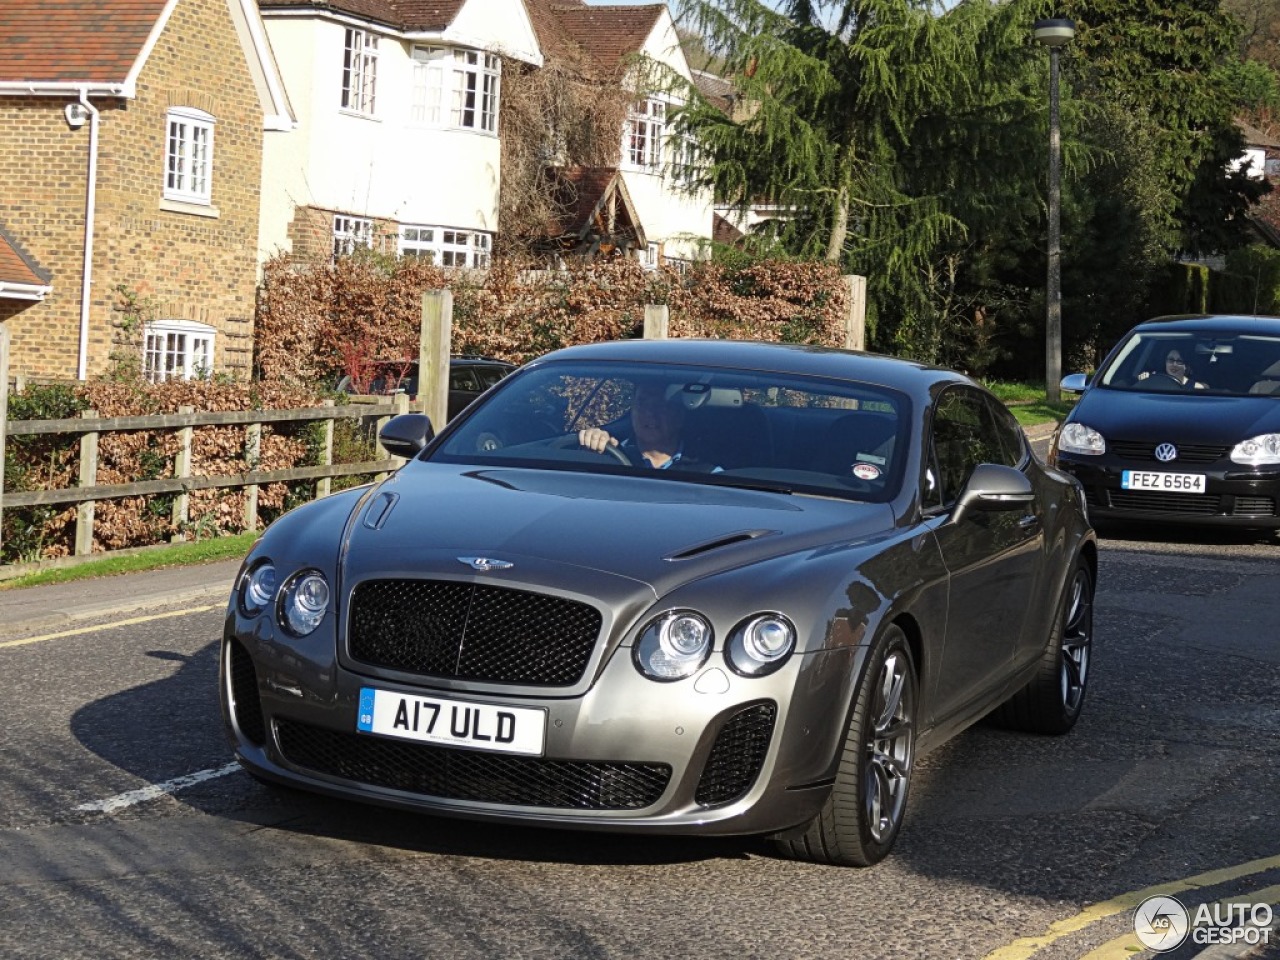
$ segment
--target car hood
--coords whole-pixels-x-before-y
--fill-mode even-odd
[[[412,461],[364,500],[350,523],[344,566],[349,582],[374,576],[421,575],[428,570],[451,576],[477,575],[469,557],[509,563],[511,568],[482,570],[488,582],[535,583],[540,579],[560,589],[576,590],[571,570],[590,571],[648,586],[660,597],[681,583],[787,553],[870,537],[895,526],[891,506],[663,480],[528,469],[471,469]]]
[[[1248,396],[1234,397],[1193,394],[1139,393],[1118,390],[1092,389],[1084,394],[1069,417],[1069,421],[1082,423],[1099,431],[1108,440],[1142,440],[1231,445],[1262,433],[1280,431],[1280,398],[1268,396]]]

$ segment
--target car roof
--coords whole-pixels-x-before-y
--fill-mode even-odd
[[[1248,332],[1280,336],[1280,317],[1236,314],[1188,314],[1155,317],[1139,324],[1138,328],[1145,332],[1198,332],[1214,334],[1236,334]]]
[[[667,339],[615,341],[568,347],[549,353],[527,365],[532,366],[563,360],[606,360],[666,364],[692,364],[815,376],[870,383],[896,388],[907,393],[922,392],[938,382],[974,382],[958,372],[909,360],[863,352],[808,345],[753,341],[673,338]]]

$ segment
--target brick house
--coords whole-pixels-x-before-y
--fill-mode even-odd
[[[0,64],[0,320],[12,335],[11,371],[47,378],[82,378],[107,370],[113,350],[136,351],[155,379],[201,370],[247,372],[251,360],[264,128],[288,128],[293,119],[253,0],[5,0],[0,35],[5,54]],[[120,289],[137,298],[146,327],[121,335]]]

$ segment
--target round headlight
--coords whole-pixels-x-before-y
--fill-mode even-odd
[[[330,592],[327,582],[320,572],[309,569],[293,577],[285,587],[282,603],[282,616],[285,627],[296,636],[306,636],[318,627],[328,607]]]
[[[745,621],[732,631],[725,652],[726,661],[733,671],[744,676],[759,677],[773,672],[784,664],[794,649],[796,640],[796,631],[790,621],[777,613],[761,613]]]
[[[1058,438],[1058,449],[1064,452],[1089,455],[1100,455],[1106,453],[1106,443],[1102,435],[1096,430],[1083,424],[1072,422],[1063,426]]]
[[[1264,434],[1246,440],[1236,445],[1230,454],[1230,458],[1233,462],[1246,465],[1271,465],[1280,463],[1280,434]]]
[[[277,573],[273,565],[268,562],[260,564],[251,570],[241,581],[241,602],[242,612],[250,616],[258,615],[271,604],[275,596],[277,585]]]
[[[691,611],[670,611],[651,621],[641,634],[634,648],[635,663],[640,672],[651,679],[661,681],[671,681],[691,676],[706,660],[713,645],[713,632],[709,623],[700,615]]]

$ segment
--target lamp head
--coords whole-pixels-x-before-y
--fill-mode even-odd
[[[1065,18],[1055,18],[1036,21],[1033,28],[1034,39],[1042,44],[1051,48],[1064,46],[1074,38],[1075,32],[1075,24],[1073,20]]]

